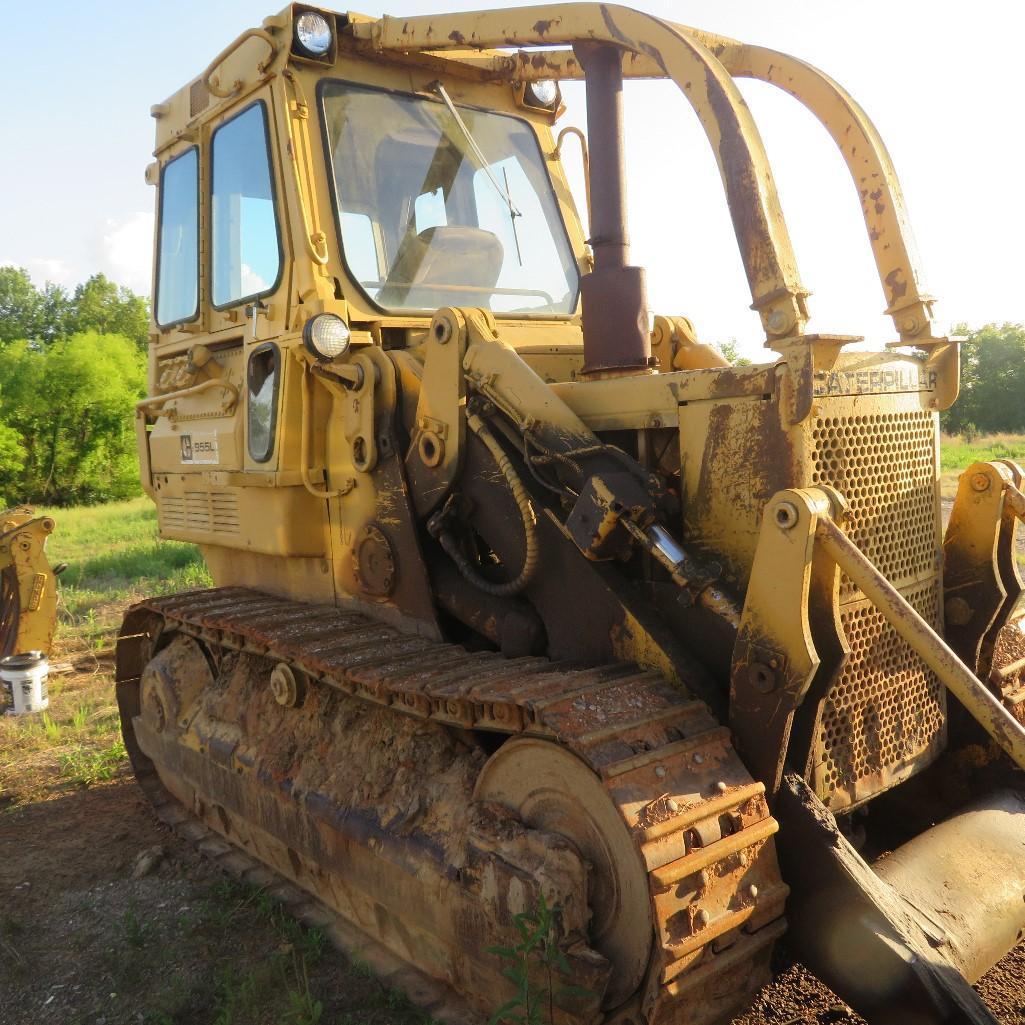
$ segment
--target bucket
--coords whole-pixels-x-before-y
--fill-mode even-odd
[[[0,678],[8,699],[9,712],[13,714],[23,714],[41,711],[48,707],[47,681],[48,677],[48,662],[42,651],[30,651],[0,659]]]

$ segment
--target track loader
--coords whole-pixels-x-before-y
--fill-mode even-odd
[[[939,414],[958,396],[959,340],[936,334],[894,168],[870,119],[837,83],[802,60],[616,6],[588,3],[379,19],[295,4],[239,36],[196,78],[154,109],[158,228],[148,390],[135,419],[144,486],[157,506],[161,536],[200,544],[217,587],[144,601],[127,612],[118,645],[117,694],[134,771],[160,814],[226,867],[276,894],[443,1021],[481,1022],[518,996],[505,972],[527,914],[547,906],[550,961],[530,965],[559,1024],[712,1025],[742,1013],[767,979],[780,940],[871,1023],[995,1022],[971,984],[1017,942],[1025,926],[1024,676],[1015,531],[1025,509],[1019,465],[981,462],[965,473],[944,535],[938,481]],[[671,79],[697,114],[717,161],[767,353],[758,365],[730,366],[684,317],[648,310],[643,271],[629,260],[622,97],[624,79]],[[862,352],[851,336],[807,333],[808,304],[760,135],[735,81],[747,77],[777,85],[813,111],[842,153],[858,191],[894,337],[883,352]],[[562,150],[585,143],[587,233],[563,171]],[[584,81],[588,133],[558,127],[565,81]]]

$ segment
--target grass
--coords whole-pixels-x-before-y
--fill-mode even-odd
[[[51,564],[67,563],[68,567],[61,577],[63,625],[93,638],[109,630],[111,608],[116,606],[118,616],[125,605],[143,595],[167,593],[211,585],[210,578],[198,547],[184,542],[159,540],[155,507],[147,497],[87,508],[42,510],[57,520],[57,529],[47,544]]]
[[[155,507],[146,497],[128,501],[78,509],[46,509],[58,524],[47,546],[51,564],[68,563],[60,579],[59,627],[51,656],[50,707],[38,717],[0,718],[0,806],[5,811],[27,802],[58,796],[70,787],[90,786],[112,780],[127,769],[114,695],[112,671],[113,644],[125,607],[148,594],[158,594],[211,585],[199,548],[189,544],[158,540]]]
[[[944,435],[941,444],[941,463],[943,472],[962,471],[975,462],[1008,459],[1025,463],[1025,435],[1007,434],[978,435],[970,441],[960,436]]]
[[[944,499],[952,500],[956,495],[958,479],[963,471],[976,462],[1004,459],[1011,459],[1025,465],[1025,435],[1015,434],[978,435],[970,439],[955,435],[944,435],[941,439],[941,492]]]

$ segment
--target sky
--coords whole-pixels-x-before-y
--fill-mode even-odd
[[[842,0],[636,0],[638,9],[796,55],[823,69],[850,91],[880,129],[901,179],[940,331],[960,322],[1025,321],[1021,247],[1025,244],[1025,138],[1019,114],[1025,89],[1018,68],[1025,7],[1005,0],[865,2]],[[50,0],[43,15],[17,14],[5,20],[4,58],[0,65],[0,263],[26,267],[37,284],[49,280],[71,287],[97,270],[145,295],[150,289],[154,191],[142,180],[155,138],[148,109],[188,82],[237,34],[277,10],[254,0],[74,0]],[[762,342],[711,150],[695,116],[672,83],[636,82],[626,86],[628,191],[634,262],[647,268],[650,306],[657,313],[689,316],[707,341],[736,340],[742,353],[757,358]],[[790,97],[760,83],[740,83],[768,149],[805,286],[812,290],[810,330],[864,335],[876,345],[894,338],[869,249],[856,191],[838,152],[823,128]],[[402,15],[508,6],[483,0],[362,0],[361,12]],[[566,86],[567,110],[559,124],[585,125],[581,85]]]

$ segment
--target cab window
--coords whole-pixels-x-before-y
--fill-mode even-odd
[[[350,273],[375,306],[387,310],[429,311],[445,306],[473,306],[515,316],[568,315],[576,309],[579,274],[544,156],[532,127],[518,117],[462,106],[457,121],[442,103],[425,95],[408,95],[326,79],[319,88],[343,256]]]
[[[249,358],[247,376],[247,397],[248,445],[250,455],[255,462],[267,462],[273,453],[275,440],[278,385],[280,373],[280,354],[278,348],[272,344],[253,351]]]
[[[212,260],[211,287],[212,305],[221,308],[269,293],[277,286],[282,260],[269,153],[266,109],[262,101],[252,105],[216,130],[212,144]]]
[[[195,146],[166,164],[162,171],[160,186],[158,255],[156,297],[156,321],[162,327],[192,319],[198,310],[198,152]]]

